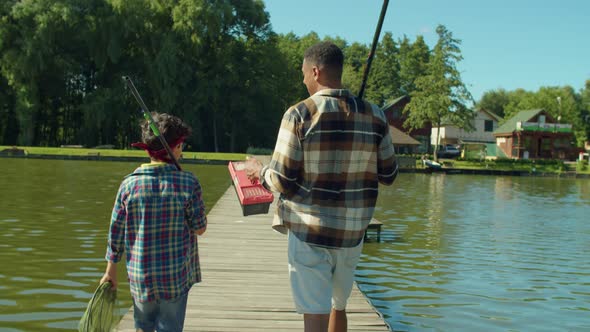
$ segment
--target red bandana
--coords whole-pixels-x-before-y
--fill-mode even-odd
[[[151,158],[164,161],[169,163],[173,163],[173,162],[165,148],[158,150],[153,150],[146,144],[142,142],[131,143],[131,146],[143,149],[149,154]],[[172,150],[184,142],[186,138],[185,136],[181,136],[175,141],[169,144],[171,150]]]

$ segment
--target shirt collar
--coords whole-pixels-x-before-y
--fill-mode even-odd
[[[312,96],[322,96],[341,97],[347,97],[352,96],[352,95],[349,90],[345,89],[325,89],[318,91]]]
[[[154,175],[174,171],[178,170],[175,165],[166,163],[151,163],[149,164],[143,164],[139,167],[135,169],[133,173],[128,176],[143,175]]]

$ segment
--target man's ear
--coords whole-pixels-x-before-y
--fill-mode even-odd
[[[319,78],[320,74],[320,70],[317,66],[313,66],[312,69],[313,75],[315,80],[317,81]]]

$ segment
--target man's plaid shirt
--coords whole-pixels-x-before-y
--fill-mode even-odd
[[[284,226],[302,241],[326,247],[353,247],[359,244],[372,217],[378,194],[379,182],[389,186],[398,174],[398,168],[388,124],[383,112],[379,108],[352,95],[348,90],[326,89],[318,92],[309,98],[289,108],[283,117],[272,159],[269,166],[262,168],[261,176],[270,188],[281,193],[277,207],[278,226],[276,220],[274,226],[278,231]]]
[[[201,281],[197,242],[197,236],[194,232],[205,227],[207,222],[200,184],[196,177],[190,172],[178,171],[173,164],[144,164],[124,179],[120,186],[112,212],[106,259],[116,263],[122,258],[122,254],[126,251],[128,277],[132,296],[136,301],[145,302],[161,299],[173,299],[188,292],[193,284]]]

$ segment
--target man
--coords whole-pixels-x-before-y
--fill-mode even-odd
[[[150,155],[151,163],[142,165],[124,179],[120,186],[112,212],[106,257],[107,265],[105,273],[100,282],[110,282],[113,289],[118,286],[116,266],[126,251],[127,271],[134,308],[135,329],[142,332],[164,331],[179,332],[183,330],[188,293],[192,285],[201,281],[197,237],[206,231],[207,222],[200,183],[192,173],[178,170],[173,163],[166,150],[145,121],[142,125],[142,142],[132,145],[143,149]],[[181,157],[184,139],[191,134],[191,129],[180,118],[164,113],[160,114],[154,113],[153,119],[161,134],[166,140],[174,156],[177,160]]]
[[[342,87],[341,81],[343,62],[343,54],[337,46],[327,41],[311,46],[305,53],[302,68],[304,79],[310,97],[289,108],[283,117],[272,159],[267,167],[252,157],[247,161],[247,174],[252,180],[259,179],[264,186],[280,193],[273,227],[281,232],[288,228],[288,252],[291,289],[297,311],[304,314],[305,332],[346,331],[347,323],[345,307],[353,285],[354,271],[360,255],[365,231],[372,217],[378,193],[378,184],[391,185],[397,175],[398,170],[388,124],[383,112],[377,107],[354,96]]]

